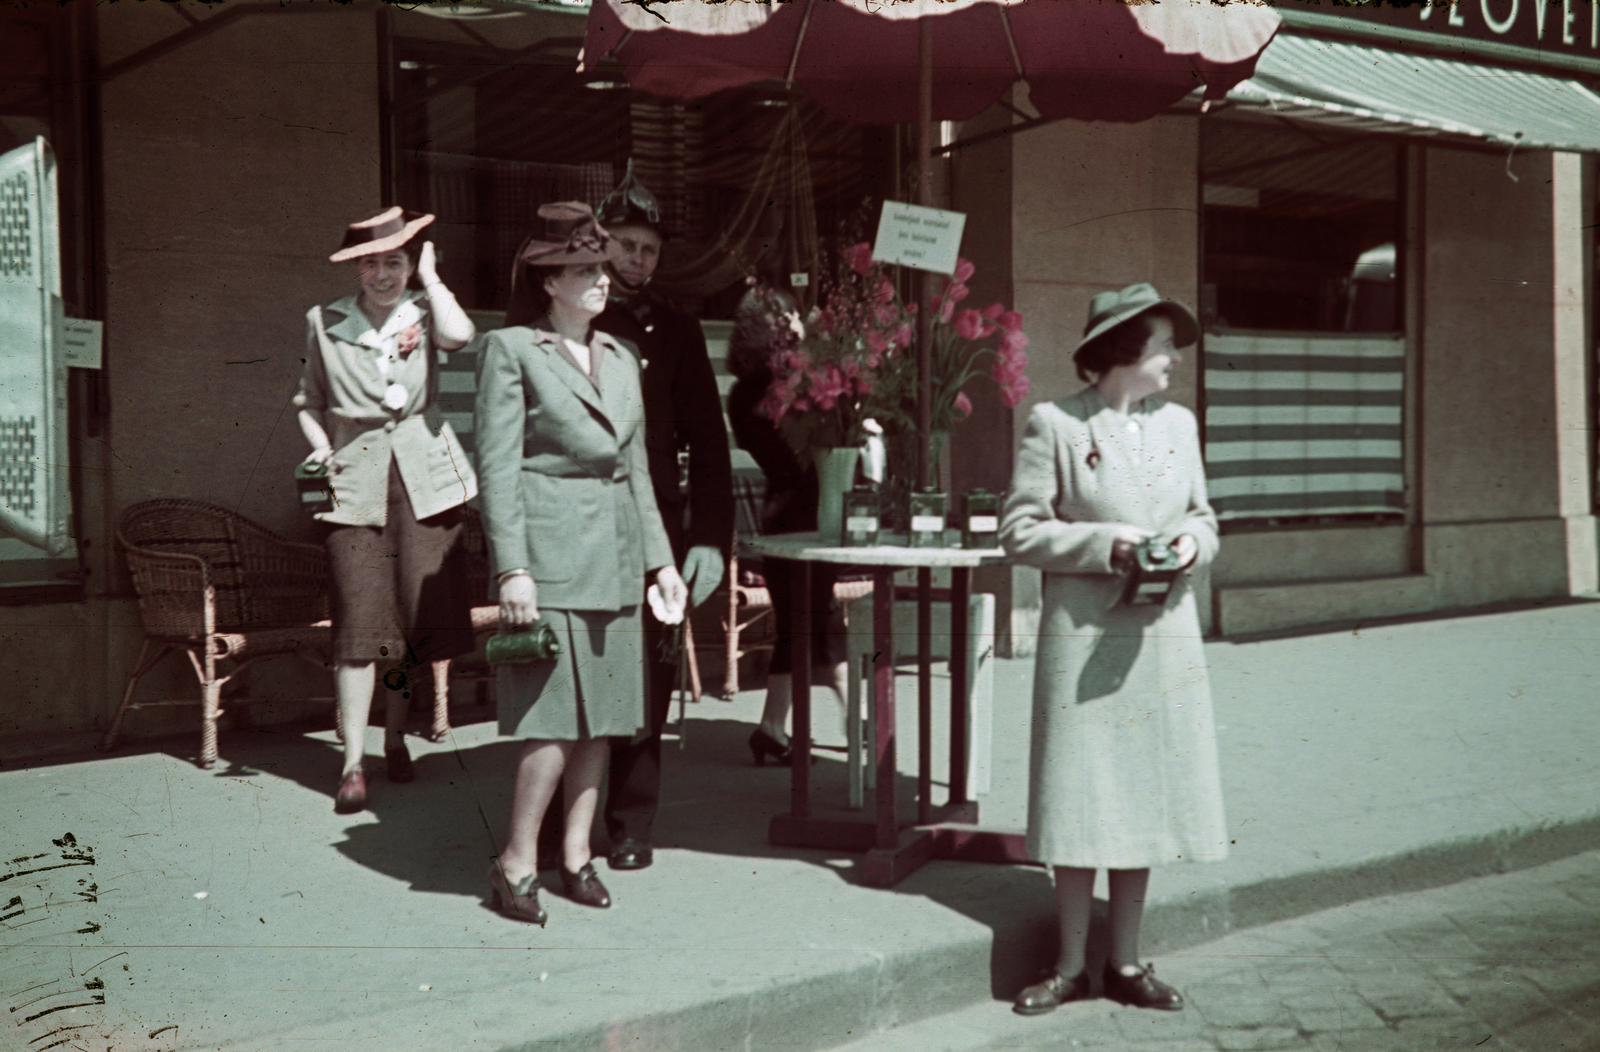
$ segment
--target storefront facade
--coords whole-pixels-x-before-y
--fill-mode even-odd
[[[1204,586],[1210,631],[1228,636],[1596,592],[1594,333],[1596,184],[1592,145],[1565,140],[1523,95],[1482,97],[1483,87],[1437,96],[1438,127],[1342,113],[1262,77],[1220,109],[1185,107],[1142,124],[1038,123],[1000,107],[946,132],[945,203],[968,214],[965,252],[979,265],[973,295],[1013,303],[1028,321],[1034,399],[1061,397],[1080,386],[1068,359],[1092,293],[1144,280],[1202,310],[1208,333],[1172,391],[1204,420],[1212,494],[1226,522],[1223,555]],[[681,201],[678,272],[687,296],[714,317],[728,308],[703,247],[737,220],[741,245],[788,247],[802,238],[792,210],[751,218],[741,207],[754,181],[793,198],[796,180],[762,167],[783,99],[757,90],[710,106],[664,104],[572,72],[584,11],[532,5],[465,20],[374,4],[276,6],[237,0],[220,5],[73,5],[6,17],[32,26],[43,66],[5,86],[7,146],[46,133],[61,160],[68,314],[105,322],[104,369],[72,374],[75,549],[68,564],[20,570],[0,582],[0,662],[14,689],[0,707],[6,734],[88,730],[103,725],[139,652],[140,618],[113,541],[117,516],[138,500],[179,495],[225,506],[297,540],[314,536],[297,509],[290,474],[304,447],[287,406],[300,373],[305,307],[345,293],[350,276],[325,260],[339,228],[392,202],[436,211],[446,279],[490,321],[516,210],[543,193],[593,196],[633,157],[666,198]],[[1541,74],[1566,90],[1562,112],[1584,113],[1600,75],[1589,6],[1482,0],[1404,24],[1289,12],[1280,47],[1360,47]],[[901,186],[894,133],[811,118],[805,125],[812,198],[823,237],[866,198]],[[953,487],[1003,489],[1030,402],[1011,412],[980,386],[973,417],[954,432],[947,466]],[[1039,586],[1027,570],[991,572],[1006,652],[1026,653]],[[253,668],[250,693],[281,698],[284,717],[327,686],[286,662]],[[173,660],[140,689],[177,697],[193,689],[188,669]],[[142,712],[135,734],[193,726],[188,710]],[[1528,131],[1509,146],[1472,120],[1484,107]],[[449,412],[470,418],[470,368],[448,386]],[[743,134],[744,159],[714,147]],[[690,172],[705,192],[671,194]],[[1010,105],[1028,113],[1020,85]]]

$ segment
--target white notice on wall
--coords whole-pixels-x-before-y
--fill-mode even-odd
[[[97,320],[65,318],[61,333],[62,346],[66,365],[71,368],[102,369],[102,342],[103,322]]]
[[[966,214],[893,201],[884,201],[872,258],[877,261],[903,265],[947,275],[952,274],[956,266]]]

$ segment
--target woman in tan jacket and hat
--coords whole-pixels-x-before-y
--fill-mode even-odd
[[[525,740],[515,777],[509,837],[489,871],[492,907],[511,918],[542,925],[547,917],[537,898],[537,833],[559,780],[566,810],[561,871],[565,894],[581,904],[607,908],[611,901],[591,862],[591,828],[611,738],[636,736],[646,725],[645,653],[640,598],[653,579],[661,621],[677,623],[688,600],[655,501],[645,446],[641,362],[626,347],[591,324],[607,305],[606,236],[587,204],[564,202],[540,207],[537,232],[518,250],[506,328],[488,334],[478,379],[475,425],[487,536],[495,570],[503,630],[541,619],[555,631],[564,651],[552,662],[501,666],[497,687],[500,733]]]
[[[295,404],[304,436],[313,448],[307,461],[328,465],[334,508],[316,516],[330,527],[325,541],[331,564],[336,688],[345,760],[334,810],[355,813],[366,807],[367,788],[363,766],[366,730],[379,662],[389,665],[384,754],[389,781],[410,782],[415,773],[403,740],[408,670],[473,651],[470,600],[456,562],[463,504],[477,494],[475,478],[448,425],[425,419],[438,400],[436,350],[455,351],[474,337],[474,326],[437,274],[432,242],[417,245],[416,236],[435,217],[394,209],[351,225],[332,262],[352,261],[358,292],[308,310],[305,365]]]
[[[1043,600],[1035,670],[1028,834],[1029,856],[1054,868],[1061,953],[1054,972],[1019,995],[1014,1010],[1033,1015],[1090,995],[1092,982],[1084,960],[1096,870],[1108,869],[1111,947],[1103,979],[1104,995],[1131,1006],[1172,1010],[1182,1008],[1183,998],[1138,961],[1138,939],[1151,866],[1223,858],[1226,842],[1211,703],[1195,599],[1182,573],[1164,603],[1126,603],[1127,571],[1141,542],[1151,539],[1170,545],[1183,569],[1208,563],[1218,550],[1217,522],[1208,503],[1196,419],[1188,409],[1160,400],[1181,347],[1196,342],[1199,327],[1188,309],[1143,284],[1094,296],[1083,340],[1073,356],[1081,377],[1092,384],[1078,394],[1033,408],[1002,515],[1000,540],[1013,560],[1043,570]]]

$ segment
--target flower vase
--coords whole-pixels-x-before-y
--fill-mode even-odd
[[[819,484],[818,505],[818,529],[822,545],[835,546],[842,544],[844,496],[852,487],[860,450],[856,447],[836,447],[813,450],[813,455]]]

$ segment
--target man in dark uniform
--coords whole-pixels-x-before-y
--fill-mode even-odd
[[[641,358],[648,461],[657,504],[690,595],[690,609],[706,600],[723,579],[734,517],[730,455],[719,394],[700,324],[647,286],[659,261],[663,238],[659,211],[654,196],[633,180],[631,165],[622,183],[603,201],[598,218],[611,235],[609,271],[611,282],[609,304],[593,324],[636,349]],[[651,832],[660,794],[662,728],[667,718],[678,668],[668,652],[674,631],[646,611],[644,617],[648,660],[647,736],[639,741],[613,740],[604,820],[612,846],[608,858],[612,869],[641,869],[653,862]],[[564,807],[559,796],[547,813],[546,829],[557,843]],[[680,489],[679,450],[689,453],[687,499]]]

